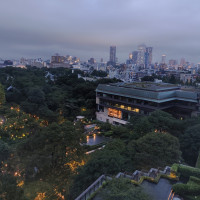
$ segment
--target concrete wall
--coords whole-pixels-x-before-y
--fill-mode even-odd
[[[123,124],[123,125],[127,124],[127,121],[126,121],[119,119],[111,117],[108,116],[108,112],[107,108],[104,108],[104,112],[96,112],[96,119],[103,122],[107,122],[107,119],[110,124],[115,124],[115,122],[120,123],[118,124]]]

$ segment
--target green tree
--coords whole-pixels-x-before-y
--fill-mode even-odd
[[[4,200],[21,200],[25,199],[23,189],[17,186],[17,183],[16,178],[9,174],[1,174],[0,172],[0,199]]]
[[[136,152],[134,158],[135,163],[139,168],[146,167],[146,168],[153,167],[163,167],[167,165],[170,165],[180,160],[181,153],[179,149],[180,146],[177,138],[167,133],[150,133],[148,134],[147,134],[143,137],[139,139],[132,145],[136,145],[132,147],[134,152]],[[130,152],[131,148],[129,145],[129,150]]]
[[[124,163],[124,159],[122,155],[118,152],[112,150],[110,151],[105,149],[101,151],[97,151],[93,154],[89,160],[83,168],[81,168],[78,174],[75,179],[74,183],[71,190],[71,198],[74,199],[79,194],[86,189],[89,185],[103,174],[113,175],[119,172],[123,169]]]
[[[9,156],[10,150],[8,145],[6,144],[8,143],[3,142],[0,138],[0,167],[2,162],[2,161],[6,160]]]
[[[113,179],[113,180],[108,182],[108,183],[101,193],[100,192],[100,197],[105,200],[150,200],[150,197],[146,194],[144,192],[140,186],[134,186],[131,182],[130,180],[121,178],[119,179]]]
[[[4,89],[1,83],[0,85],[0,104],[4,104],[5,102],[5,94]]]
[[[160,132],[170,132],[170,131],[173,127],[174,123],[176,120],[172,115],[163,111],[159,110],[152,112],[150,116],[148,118],[149,122],[152,124],[153,128]]]
[[[133,135],[134,139],[137,139],[152,131],[153,129],[153,125],[149,122],[148,117],[142,117],[141,119],[136,121],[135,124],[134,126],[133,124]]]
[[[181,149],[183,153],[183,157],[187,163],[193,166],[195,165],[198,155],[198,154],[200,150],[200,124],[198,124],[191,127],[187,128],[184,134],[180,139]]]
[[[36,167],[41,175],[52,173],[57,175],[63,172],[61,171],[67,169],[70,174],[70,166],[64,164],[74,161],[80,162],[83,156],[83,149],[80,145],[81,139],[82,141],[84,136],[82,133],[82,129],[77,126],[75,126],[70,122],[65,122],[59,125],[55,123],[43,128],[39,131],[29,137],[25,142],[20,144],[18,148],[18,156],[26,158],[26,169],[27,173],[26,174],[28,178],[33,176],[35,174],[34,167]]]

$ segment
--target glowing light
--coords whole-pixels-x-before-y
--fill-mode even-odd
[[[17,176],[20,177],[21,175],[19,172],[15,172],[14,175],[16,178]]]
[[[18,187],[22,187],[24,185],[24,181],[22,181],[17,184]]]
[[[176,178],[177,177],[176,174],[177,173],[171,172],[170,175],[171,178]]]
[[[72,172],[74,172],[77,168],[77,167],[85,165],[85,163],[83,159],[81,162],[73,161],[66,163],[65,166],[69,166]]]
[[[37,195],[34,200],[45,200],[46,198],[46,193],[37,193]]]
[[[89,136],[87,136],[86,138],[87,140],[87,144],[89,141]]]
[[[82,112],[86,111],[86,108],[82,108],[81,111],[84,111]]]
[[[124,109],[124,105],[121,105],[120,108]]]
[[[108,116],[117,118],[121,119],[122,117],[122,112],[119,110],[108,108]]]

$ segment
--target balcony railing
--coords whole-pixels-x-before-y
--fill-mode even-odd
[[[145,108],[149,110],[155,110],[160,109],[162,110],[167,109],[173,107],[179,107],[185,109],[193,110],[193,111],[197,110],[196,106],[192,105],[183,105],[179,103],[170,102],[166,105],[163,105],[159,104],[156,106],[154,106],[142,103],[141,104],[127,101],[116,99],[108,97],[96,96],[103,100],[107,100],[110,101],[117,103],[121,103],[126,106],[130,106],[135,107],[140,109]],[[103,103],[100,103],[100,105],[109,106],[111,106],[115,108],[119,108],[123,110],[127,110],[119,107],[116,107],[116,106]],[[129,111],[128,109],[127,111]]]

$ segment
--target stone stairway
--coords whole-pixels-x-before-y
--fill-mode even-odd
[[[116,176],[115,178],[119,178],[121,177],[128,178],[135,181],[135,182],[139,182],[137,183],[141,184],[144,179],[142,179],[142,181],[140,181],[142,177],[148,177],[152,179],[154,179],[159,175],[170,175],[171,169],[169,166],[166,166],[163,171],[159,169],[151,168],[148,172],[144,172],[142,171],[136,170],[134,173],[130,174],[119,172]]]
[[[154,180],[157,178],[158,178],[157,183],[159,180],[161,175],[170,175],[171,169],[169,166],[166,166],[163,170],[152,168],[147,172],[136,170],[133,174],[124,172],[126,173],[119,172],[115,177],[116,178],[128,178],[132,180],[136,184],[141,184],[145,179],[153,181]],[[108,180],[112,180],[112,178],[108,176],[104,175],[102,175],[92,184],[82,193],[74,200],[86,200],[90,198],[93,193],[101,187],[104,181]],[[174,194],[171,190],[168,200],[173,200]]]

